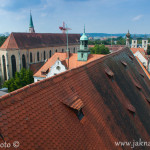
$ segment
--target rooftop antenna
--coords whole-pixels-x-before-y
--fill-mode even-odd
[[[69,68],[69,55],[68,42],[68,30],[72,30],[71,29],[67,27],[67,23],[65,26],[65,22],[63,22],[63,26],[60,26],[59,29],[64,33],[62,34],[66,34],[67,42],[67,48],[66,52],[67,54],[67,58],[65,59],[68,59],[68,70]]]
[[[112,33],[111,35],[111,49],[112,47]]]

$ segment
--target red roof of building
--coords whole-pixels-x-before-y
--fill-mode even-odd
[[[44,70],[45,72],[46,70],[47,72],[48,68],[50,73],[50,67],[51,69],[52,65],[54,65],[58,58],[59,58],[59,59],[66,68],[68,69],[68,60],[66,58],[66,53],[56,53],[50,58],[49,59],[34,75],[34,76],[39,77],[46,77],[46,75],[44,75],[40,72]],[[105,56],[106,55],[98,54],[89,54],[88,59],[87,61],[78,61],[77,58],[77,53],[70,53],[69,62],[69,69],[71,69],[76,68],[92,61]]]
[[[149,73],[142,63],[136,55],[136,58],[138,61],[143,70],[149,79],[150,79],[150,74]]]
[[[145,53],[144,48],[131,48],[131,50],[133,53],[134,54],[138,51],[145,55]]]
[[[6,40],[1,47],[1,49],[16,49],[39,48],[54,46],[59,46],[66,45],[66,34],[52,33],[14,33],[12,32]],[[69,44],[73,45],[75,44],[79,44],[80,36],[80,34],[69,34],[68,36],[69,40]]]
[[[72,149],[81,150],[85,149],[89,150],[93,149],[97,150],[101,149],[104,150],[131,149],[131,146],[116,146],[114,142],[123,141],[132,142],[133,140],[138,141],[140,140],[150,142],[150,82],[134,56],[128,48],[124,48],[123,50],[111,54],[74,69],[65,72],[50,78],[45,79],[27,86],[1,97],[0,100],[0,143],[4,141],[11,144],[15,141],[19,141],[20,144],[19,149],[27,149],[31,150],[36,149],[42,150],[43,149],[63,149],[68,150]],[[80,121],[76,115],[76,112],[82,108],[84,116]],[[123,65],[122,61],[126,62],[127,65]],[[143,149],[143,147],[135,147],[138,149]],[[144,147],[146,149],[150,148]]]
[[[34,75],[44,64],[44,62],[40,62],[36,63],[30,64],[29,65],[30,70],[33,72]]]

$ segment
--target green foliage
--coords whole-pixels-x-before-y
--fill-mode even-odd
[[[7,38],[7,36],[1,36],[0,39],[0,47],[2,45]]]
[[[110,44],[115,45],[116,43],[114,42],[117,42],[117,45],[126,45],[126,39],[120,36],[121,37],[114,38],[110,39],[112,38],[109,38],[105,40],[90,40],[88,41],[88,45],[102,44],[107,45],[112,45]],[[131,43],[131,38],[130,41]]]
[[[16,72],[15,75],[15,77],[10,79],[10,80],[4,82],[3,87],[7,87],[9,92],[11,92],[22,87],[32,83],[34,82],[33,73],[32,71],[28,69],[27,71],[24,67],[20,72]]]
[[[90,48],[91,54],[109,54],[110,53],[108,48],[106,47],[104,46],[106,45],[101,44],[103,45],[99,45],[97,44],[92,48]]]
[[[123,37],[118,37],[117,40],[117,45],[126,45],[126,39],[122,38]]]
[[[147,54],[150,55],[150,45],[148,45]]]

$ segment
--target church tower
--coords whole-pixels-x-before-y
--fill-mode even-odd
[[[130,48],[130,34],[128,29],[128,33],[126,35],[126,46]]]
[[[33,22],[31,12],[30,13],[30,18],[29,29],[29,33],[35,33]]]
[[[89,49],[88,48],[88,38],[85,33],[85,25],[84,28],[84,32],[82,36],[80,38],[80,50],[77,51],[78,59],[78,61],[87,61],[88,60],[88,56],[90,53]]]
[[[137,39],[135,35],[134,36],[132,40],[132,48],[137,48]]]
[[[146,35],[145,35],[143,39],[142,40],[142,49],[143,47],[145,51],[147,51],[148,39]]]

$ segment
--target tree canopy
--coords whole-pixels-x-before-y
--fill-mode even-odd
[[[150,45],[148,45],[147,54],[150,55]]]
[[[32,83],[34,82],[33,73],[31,70],[23,68],[20,72],[17,72],[15,73],[15,77],[14,77],[9,80],[4,82],[3,87],[9,88],[8,89],[8,91],[11,92],[22,87]]]
[[[99,45],[97,44],[92,48],[90,48],[91,54],[109,54],[110,53],[108,48],[106,47],[104,46],[106,45],[101,44],[103,45]]]
[[[7,36],[1,36],[0,39],[0,47],[2,45],[7,38]]]

